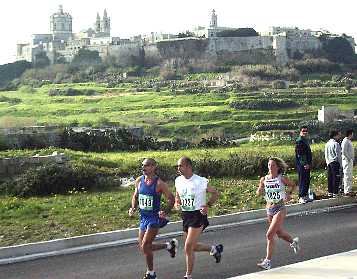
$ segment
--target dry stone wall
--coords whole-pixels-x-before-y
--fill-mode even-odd
[[[11,176],[23,173],[28,168],[40,165],[51,163],[56,163],[61,164],[69,160],[64,153],[53,152],[53,154],[44,156],[37,155],[30,157],[24,157],[4,158],[0,158],[0,177],[11,177]]]

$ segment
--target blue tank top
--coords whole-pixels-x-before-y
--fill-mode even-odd
[[[146,184],[145,183],[145,179],[143,175],[141,178],[140,186],[139,184],[138,198],[140,213],[141,216],[152,216],[157,215],[160,210],[161,194],[162,193],[157,193],[157,183],[159,178],[157,177],[154,178],[152,183],[148,185]]]

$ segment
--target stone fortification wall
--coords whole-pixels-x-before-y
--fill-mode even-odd
[[[275,63],[276,61],[275,51],[273,49],[273,38],[268,36],[261,37],[239,37],[203,39],[187,39],[164,41],[153,44],[147,45],[144,47],[145,53],[145,59],[147,64],[152,65],[162,64],[179,65],[198,62],[215,63],[229,63],[246,64],[250,63],[254,64],[261,63]]]
[[[286,41],[286,47],[291,57],[292,59],[292,57],[296,51],[303,53],[306,51],[313,51],[318,50],[322,48],[322,44],[320,40],[318,38],[310,36],[311,37],[288,37]]]
[[[40,165],[51,163],[56,163],[60,164],[68,161],[68,158],[62,153],[53,152],[53,154],[45,156],[41,156],[37,155],[30,157],[24,157],[4,158],[0,158],[0,177],[8,177],[19,174],[23,173],[28,168]]]
[[[209,45],[209,50],[213,52],[227,51],[228,52],[236,52],[249,50],[256,49],[268,49],[272,48],[273,41],[273,37],[269,36],[257,36],[253,37],[229,37],[211,38]]]

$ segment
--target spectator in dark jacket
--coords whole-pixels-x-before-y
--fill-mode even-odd
[[[312,161],[312,155],[310,146],[307,138],[308,134],[308,127],[302,126],[300,129],[300,136],[297,138],[295,147],[296,167],[298,174],[299,183],[298,181],[299,189],[299,203],[305,203],[311,201],[308,196],[309,189],[310,183],[310,173]]]

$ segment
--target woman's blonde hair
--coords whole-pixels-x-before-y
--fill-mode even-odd
[[[283,159],[282,159],[278,157],[271,157],[270,156],[269,161],[271,160],[274,161],[277,165],[278,169],[278,173],[281,174],[285,173],[287,171],[288,167],[288,166]]]

